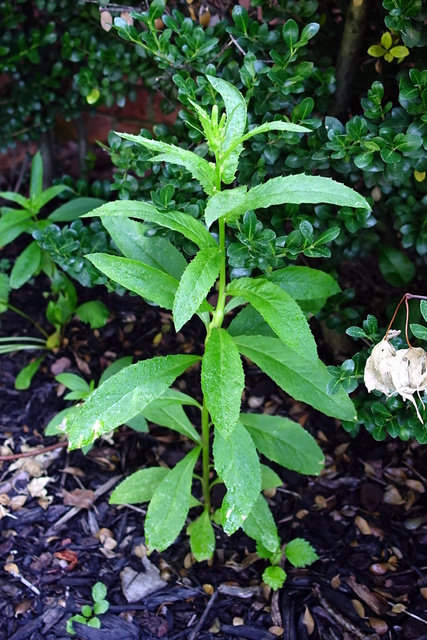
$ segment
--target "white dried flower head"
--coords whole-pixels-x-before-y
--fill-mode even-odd
[[[413,396],[416,392],[421,401],[420,392],[427,389],[427,353],[421,348],[395,349],[386,338],[374,347],[371,354],[366,363],[364,379],[368,391],[377,390],[389,396],[399,393],[404,400],[409,400],[414,406],[419,420],[423,422],[417,405]]]

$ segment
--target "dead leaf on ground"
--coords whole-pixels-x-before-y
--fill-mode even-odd
[[[306,627],[307,631],[307,633],[309,636],[313,633],[315,628],[315,624],[313,618],[307,605],[305,605],[305,609],[303,617],[303,623]]]
[[[156,591],[165,587],[166,583],[161,579],[159,569],[149,561],[148,557],[143,557],[141,561],[146,571],[140,572],[135,571],[130,567],[126,567],[120,574],[122,586],[122,592],[128,603],[133,603]]]
[[[62,491],[64,504],[68,506],[72,506],[78,508],[89,509],[93,506],[95,500],[95,496],[93,490],[81,489],[76,489],[70,492],[64,489]]]
[[[47,494],[47,489],[45,488],[47,484],[53,480],[52,478],[46,476],[44,477],[37,477],[30,481],[27,486],[28,491],[33,498],[46,498]]]
[[[72,364],[70,359],[66,357],[62,357],[58,359],[52,364],[50,371],[51,370],[52,375],[57,375],[62,373],[64,372],[71,367],[71,363]]]

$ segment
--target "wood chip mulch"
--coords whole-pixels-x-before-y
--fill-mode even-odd
[[[331,640],[372,639],[427,640],[427,548],[426,469],[427,449],[413,442],[387,441],[378,443],[365,433],[352,440],[339,424],[286,397],[254,367],[247,367],[246,408],[290,416],[311,431],[326,454],[326,466],[320,478],[307,478],[275,467],[285,484],[267,496],[284,542],[301,535],[313,544],[320,559],[306,570],[287,567],[288,579],[281,591],[273,593],[260,580],[266,564],[256,556],[254,543],[240,531],[229,539],[217,528],[217,550],[213,563],[193,563],[186,535],[182,535],[168,551],[146,557],[144,542],[144,507],[118,507],[107,504],[110,493],[119,480],[140,467],[161,463],[173,466],[184,454],[186,443],[176,434],[155,427],[146,435],[122,427],[113,438],[98,441],[86,457],[79,451],[68,453],[62,441],[42,436],[49,418],[65,406],[51,369],[63,358],[65,369],[97,380],[104,367],[116,357],[133,353],[139,358],[197,348],[197,330],[188,339],[170,330],[168,316],[126,297],[115,299],[109,324],[95,333],[72,322],[67,333],[69,342],[55,355],[49,355],[28,392],[14,390],[15,375],[28,360],[28,353],[0,359],[0,640],[60,640],[72,637],[66,632],[66,621],[86,604],[91,604],[91,587],[99,580],[107,586],[110,609],[100,617],[102,629],[75,624],[76,638],[87,640],[149,640],[159,638],[197,640],[231,640],[239,637],[251,640]],[[10,313],[2,316],[1,335],[18,335],[26,329]],[[144,589],[153,582],[158,586],[153,592],[129,602],[128,584]],[[180,382],[183,389],[198,388],[191,375]],[[213,498],[220,504],[220,490]]]

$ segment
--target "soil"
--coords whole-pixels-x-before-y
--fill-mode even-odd
[[[89,291],[78,287],[79,303],[95,297],[105,302],[111,311],[106,327],[93,331],[75,319],[68,325],[63,346],[55,353],[48,353],[29,390],[19,392],[13,387],[16,376],[35,354],[23,351],[0,359],[0,640],[59,640],[68,638],[67,620],[92,602],[91,589],[98,580],[106,584],[109,610],[100,616],[101,629],[75,623],[76,637],[91,640],[147,640],[160,638],[196,640],[246,638],[250,640],[347,640],[354,639],[427,640],[427,516],[425,487],[426,449],[416,443],[387,440],[378,444],[365,432],[353,440],[338,423],[287,397],[253,365],[246,363],[245,408],[288,416],[315,435],[326,456],[326,466],[319,478],[306,477],[275,467],[284,484],[267,496],[284,543],[301,535],[315,547],[319,560],[307,569],[286,568],[288,578],[283,588],[274,593],[261,582],[266,562],[256,556],[254,543],[241,531],[228,538],[216,527],[217,549],[213,562],[193,563],[185,531],[168,551],[144,556],[144,505],[116,507],[107,502],[114,486],[130,472],[154,464],[173,465],[184,456],[188,443],[179,435],[152,425],[147,435],[122,426],[112,437],[99,440],[85,456],[81,451],[67,452],[65,439],[43,436],[48,421],[68,404],[54,374],[67,370],[97,382],[107,365],[126,354],[139,359],[176,352],[200,353],[203,335],[197,322],[176,335],[169,315],[128,295],[120,297],[100,288]],[[12,302],[43,324],[46,284],[39,280],[13,293]],[[1,316],[0,336],[37,335],[31,324],[10,311]],[[123,585],[127,578],[137,587],[156,584],[155,591],[129,602]],[[197,371],[179,379],[178,387],[196,394],[200,392]],[[222,497],[219,490],[214,499],[219,504]]]

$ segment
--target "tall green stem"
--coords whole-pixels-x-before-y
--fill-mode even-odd
[[[202,461],[203,467],[202,486],[205,510],[210,511],[210,487],[209,489],[210,481],[209,475],[210,451],[210,444],[209,442],[210,438],[209,415],[205,400],[203,400],[202,413]]]
[[[205,343],[206,344],[212,328],[221,328],[224,317],[226,291],[226,270],[225,247],[225,221],[222,216],[218,221],[219,225],[219,246],[221,251],[222,259],[219,277],[218,299],[211,323],[208,328]],[[205,509],[210,512],[210,480],[209,476],[210,466],[210,419],[208,409],[206,405],[205,399],[203,399],[202,416],[202,460],[203,466],[202,485]],[[221,190],[221,161],[216,154],[216,188],[219,193]]]

